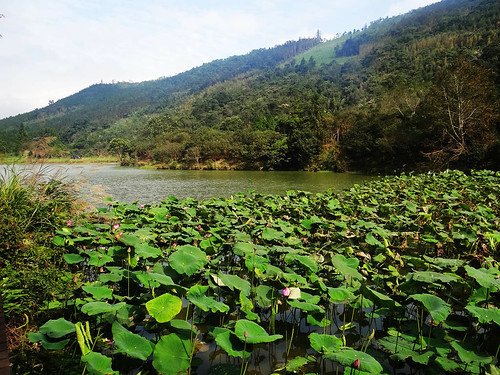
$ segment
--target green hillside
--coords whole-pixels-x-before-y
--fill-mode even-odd
[[[125,163],[148,162],[171,168],[315,169],[382,171],[455,168],[500,168],[499,109],[500,2],[492,0],[444,0],[401,16],[375,21],[363,30],[345,33],[340,38],[320,43],[318,38],[299,40],[271,50],[260,50],[243,57],[235,57],[205,65],[175,77],[139,84],[96,85],[44,109],[1,121],[0,128],[9,129],[18,151],[30,144],[29,139],[46,135],[55,135],[54,148],[81,154],[117,153]],[[261,57],[273,55],[264,62]]]

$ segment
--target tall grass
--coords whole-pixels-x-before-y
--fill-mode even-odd
[[[24,324],[26,317],[31,321],[36,318],[44,304],[54,296],[65,292],[69,281],[64,269],[63,250],[52,245],[52,240],[55,230],[63,226],[71,215],[74,200],[69,185],[51,177],[45,168],[41,167],[34,171],[17,169],[11,166],[0,172],[0,278],[1,292],[4,298],[5,315],[13,326]]]

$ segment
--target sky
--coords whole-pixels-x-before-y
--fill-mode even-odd
[[[404,13],[410,10],[437,2],[436,0],[195,0],[0,0],[0,81],[0,119],[46,106],[49,100],[59,100],[98,82],[129,81],[136,82],[174,75],[213,60],[246,53],[258,48],[266,48],[302,37],[312,37],[320,30],[324,38],[333,38],[336,34],[360,28],[377,19]]]

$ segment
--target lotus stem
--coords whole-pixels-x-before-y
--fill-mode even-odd
[[[296,324],[292,325],[292,330],[291,334],[290,341],[287,347],[286,356],[287,362],[288,360],[289,352],[290,352],[293,340],[294,334],[295,325]]]

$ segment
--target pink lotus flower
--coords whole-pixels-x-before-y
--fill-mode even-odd
[[[281,290],[281,295],[282,293],[283,297],[287,297],[289,296],[291,292],[290,288],[287,287]]]

